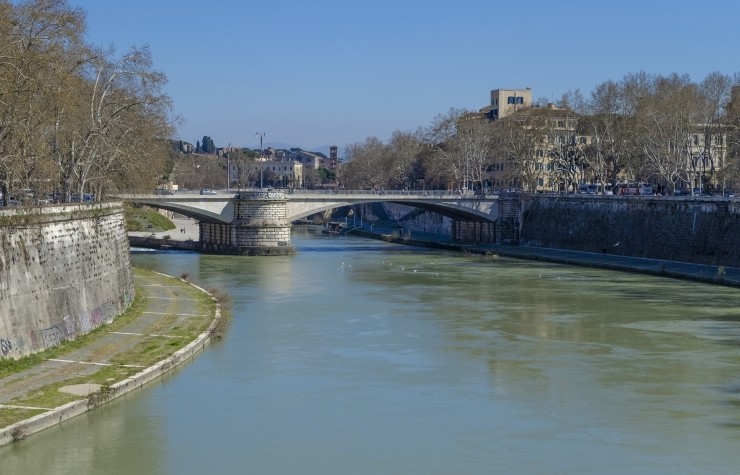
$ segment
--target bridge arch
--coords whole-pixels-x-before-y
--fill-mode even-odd
[[[442,202],[438,201],[405,199],[406,200],[383,199],[379,197],[374,199],[357,200],[309,201],[295,202],[289,201],[287,205],[286,218],[290,221],[295,221],[327,210],[364,204],[385,203],[390,203],[408,206],[438,213],[446,217],[456,220],[495,222],[498,218],[498,208],[490,203],[482,205],[479,201],[463,204],[452,202]]]
[[[154,208],[166,210],[208,223],[229,224],[234,220],[234,196],[230,195],[227,197],[184,197],[173,198],[166,196],[159,196],[141,195],[137,196],[124,197],[125,200],[130,202],[149,206]]]

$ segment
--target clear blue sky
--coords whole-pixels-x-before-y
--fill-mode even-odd
[[[150,46],[156,67],[169,77],[167,92],[174,100],[175,112],[186,120],[178,131],[178,138],[194,143],[207,134],[218,145],[258,146],[255,131],[266,132],[265,144],[288,144],[308,149],[335,144],[343,155],[344,146],[374,136],[386,141],[395,130],[410,131],[430,125],[434,117],[452,107],[476,110],[488,104],[491,89],[532,87],[534,98],[556,99],[569,90],[579,89],[587,96],[598,83],[636,72],[688,74],[697,83],[713,70],[730,75],[740,71],[740,34],[737,30],[740,8],[738,0],[616,0],[454,0],[67,0],[87,11],[88,42],[105,46],[114,44],[119,52],[145,44]]]

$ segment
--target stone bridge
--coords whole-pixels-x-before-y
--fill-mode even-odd
[[[218,192],[214,195],[200,195],[195,193],[181,192],[171,195],[118,195],[121,199],[175,212],[198,220],[200,224],[200,250],[227,254],[276,255],[292,253],[290,230],[292,222],[326,210],[369,203],[386,202],[401,204],[439,213],[452,219],[452,231],[454,239],[471,242],[506,242],[506,232],[502,233],[503,218],[512,218],[506,209],[518,209],[518,206],[507,206],[506,200],[496,195],[484,196],[463,194],[444,191],[388,191],[378,192],[342,190],[336,191],[293,190],[287,193],[282,190],[248,190],[235,193]]]

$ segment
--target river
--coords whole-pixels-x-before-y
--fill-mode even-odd
[[[224,339],[166,378],[111,404],[16,444],[0,449],[0,473],[16,474],[321,474],[677,474],[736,473],[740,468],[740,318],[737,289],[625,273],[485,256],[471,256],[406,247],[349,236],[323,235],[312,228],[294,230],[295,256],[250,258],[173,253],[134,254],[134,264],[178,276],[186,272],[194,282],[230,293],[234,316]]]

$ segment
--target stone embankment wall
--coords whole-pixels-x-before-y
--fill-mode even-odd
[[[0,211],[0,358],[17,358],[29,355],[57,345],[64,340],[70,340],[110,321],[126,309],[134,297],[133,275],[130,266],[129,243],[124,221],[123,207],[121,202],[89,205],[57,206],[27,209],[12,209]]]
[[[638,197],[523,195],[521,199],[519,245],[574,250],[733,267],[740,267],[740,203],[730,199],[674,197]]]

